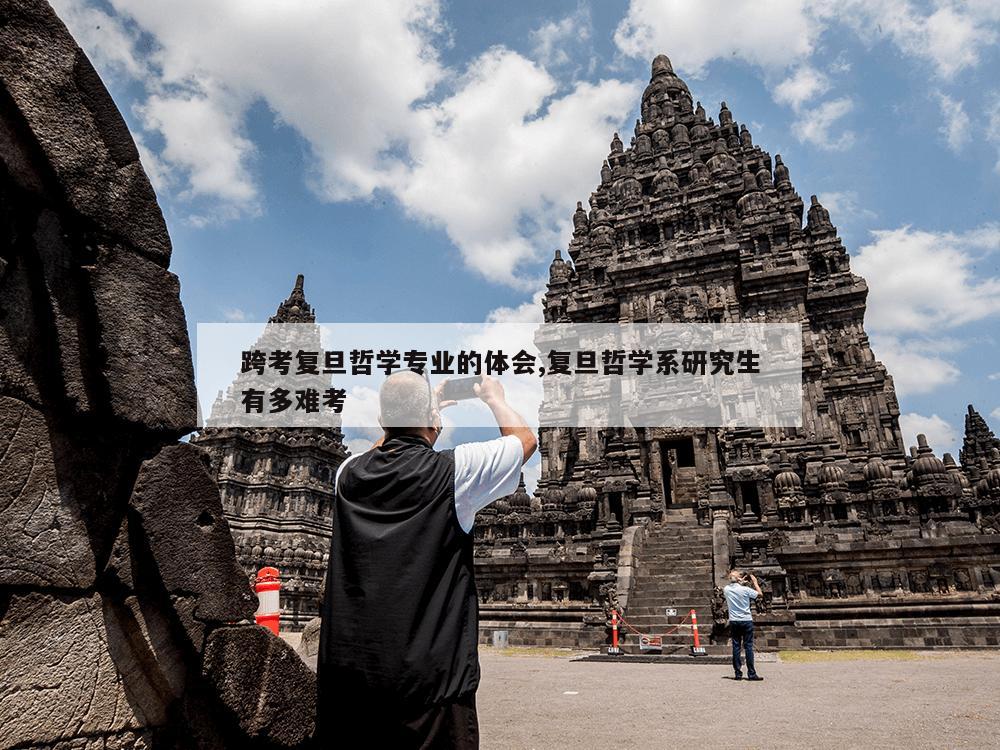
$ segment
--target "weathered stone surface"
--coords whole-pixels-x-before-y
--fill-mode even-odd
[[[169,725],[172,707],[182,699],[189,679],[188,659],[183,648],[174,636],[173,627],[166,611],[149,597],[129,596],[123,599],[113,596],[105,596],[102,603],[105,628],[108,636],[107,650],[120,676],[130,704],[145,720],[146,725],[160,727]]]
[[[184,443],[166,447],[142,465],[131,501],[131,507],[155,561],[160,577],[196,647],[200,647],[204,625],[251,620],[256,608],[256,598],[248,579],[236,562],[233,542],[220,502],[217,488],[208,471],[205,457],[199,449]]]
[[[148,720],[131,705],[122,680],[108,651],[108,633],[104,626],[100,598],[96,595],[73,599],[52,597],[44,594],[12,595],[0,624],[0,748],[10,748],[31,743],[45,743],[85,736],[142,729]]]
[[[322,621],[321,617],[314,617],[306,623],[301,633],[301,638],[298,646],[296,652],[308,666],[315,670],[318,659],[321,627]]]
[[[199,448],[182,444],[159,447],[193,428],[196,410],[189,342],[176,277],[165,270],[170,250],[164,223],[130,137],[107,92],[50,7],[41,0],[0,0],[0,533],[0,748],[217,750],[248,747],[301,746],[312,731],[315,681],[295,654],[251,623],[230,639],[220,635],[202,673],[202,648],[213,629],[252,618],[257,601],[238,565],[217,490]],[[229,665],[245,684],[232,683]]]
[[[78,738],[50,743],[33,744],[23,750],[147,750],[158,746],[150,733],[127,730],[95,736]]]
[[[108,411],[123,419],[178,436],[191,431],[197,422],[189,341],[176,277],[165,270],[166,258],[135,253],[130,237],[80,214],[81,207],[67,200],[67,180],[53,160],[70,155],[83,160],[84,173],[74,177],[75,184],[92,190],[105,201],[123,195],[121,184],[106,184],[99,152],[84,142],[61,146],[55,153],[38,146],[52,133],[39,133],[25,106],[42,106],[45,102],[5,96],[2,84],[20,85],[23,72],[11,73],[5,55],[27,55],[27,48],[15,53],[4,47],[8,34],[31,13],[27,9],[0,27],[0,178],[0,216],[5,230],[0,240],[0,310],[6,321],[0,332],[0,354],[7,364],[0,372],[0,385],[5,392],[34,404],[63,405],[79,413],[104,414]],[[130,204],[123,207],[128,228],[142,227],[169,245],[156,200],[150,193],[142,210]],[[117,112],[102,105],[86,115],[91,125],[132,142]],[[63,119],[56,128],[61,138],[85,138],[85,126]],[[53,341],[52,347],[38,347],[39,338]],[[0,15],[5,14],[10,3],[0,2]],[[44,101],[47,90],[42,85],[38,97]],[[141,169],[137,160],[125,169]],[[46,29],[62,25],[55,19]]]
[[[104,357],[102,366],[114,415],[129,421],[178,436],[190,432],[196,425],[196,401],[189,341],[184,313],[179,301],[179,283],[176,276],[153,263],[118,246],[100,246],[95,264],[88,269],[99,331],[98,344]]]
[[[65,588],[83,588],[93,585],[96,573],[96,565],[86,526],[81,516],[74,489],[69,483],[60,484],[54,460],[49,429],[41,413],[19,400],[0,396],[0,527],[3,531],[3,542],[0,546],[0,585],[45,586]]]
[[[293,747],[307,740],[313,732],[316,708],[315,676],[288,644],[265,629],[254,625],[218,628],[207,639],[203,664],[203,673],[213,686],[223,704],[235,714],[241,728],[249,737],[262,739],[284,747]]]
[[[45,0],[1,0],[0,11],[0,82],[21,114],[59,182],[71,206],[103,232],[120,238],[164,267],[169,260],[170,243],[154,193],[140,163],[138,151],[120,114],[89,61]]]
[[[41,201],[10,183],[0,180],[0,216],[4,230],[0,240],[0,253],[7,256],[4,271],[0,276],[0,312],[5,320],[0,332],[0,351],[4,364],[0,374],[0,386],[7,393],[37,405],[47,401],[54,406],[60,402],[77,412],[91,412],[97,407],[93,395],[102,388],[99,369],[91,365],[91,337],[85,333],[89,295],[81,294],[78,264],[68,240],[65,218]],[[39,347],[39,339],[53,341],[54,347]]]

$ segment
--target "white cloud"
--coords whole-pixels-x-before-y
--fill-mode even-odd
[[[984,2],[961,3],[945,1],[934,4],[933,9],[925,9],[907,0],[886,0],[874,3],[863,0],[843,0],[823,7],[821,14],[830,19],[837,19],[850,27],[863,39],[871,43],[887,38],[904,54],[924,60],[932,64],[937,75],[945,79],[950,78],[963,69],[974,67],[981,61],[981,52],[996,40],[996,23],[999,15],[994,3]]]
[[[249,109],[263,102],[278,122],[300,134],[310,150],[308,183],[323,200],[338,201],[369,198],[381,190],[395,197],[408,213],[447,232],[468,266],[491,280],[534,289],[539,280],[521,277],[519,268],[567,241],[573,204],[591,192],[612,131],[622,124],[638,100],[639,85],[614,80],[576,84],[563,91],[545,68],[506,48],[489,49],[462,71],[443,67],[436,47],[444,31],[438,0],[373,0],[367,3],[284,0],[280,12],[241,0],[179,0],[167,4],[140,0],[109,0],[121,18],[122,35],[92,38],[94,47],[110,46],[105,58],[118,58],[147,91],[136,111],[145,130],[141,135],[159,189],[190,205],[194,224],[256,213],[264,200],[252,165],[258,148],[246,134]],[[535,51],[556,61],[560,47],[589,32],[589,13],[583,5],[575,14],[538,30]],[[61,0],[71,26],[85,23],[85,0]],[[140,60],[133,45],[140,31],[149,49]]]
[[[869,220],[876,217],[876,213],[864,206],[856,192],[848,190],[849,191],[832,191],[820,193],[818,197],[822,205],[828,210],[835,221],[840,217],[853,217]]]
[[[872,333],[872,348],[894,377],[897,390],[901,396],[927,393],[958,382],[962,372],[946,355],[962,347],[962,342],[944,333],[960,326],[1000,313],[1000,278],[978,276],[975,270],[983,255],[1000,249],[1000,225],[987,224],[963,233],[918,231],[908,227],[872,232],[873,242],[861,248],[852,261],[853,270],[865,277],[869,284],[866,325]]]
[[[537,286],[537,280],[518,277],[517,267],[568,241],[574,201],[587,196],[597,182],[596,167],[608,149],[608,134],[621,123],[639,95],[639,86],[612,80],[596,84],[578,83],[565,95],[555,98],[557,82],[543,69],[522,56],[504,48],[493,48],[474,60],[452,94],[439,103],[422,107],[410,144],[411,164],[394,175],[389,185],[404,207],[412,214],[444,228],[469,266],[489,278],[530,289]]]
[[[792,133],[802,142],[806,142],[827,150],[842,150],[850,147],[854,141],[854,133],[845,130],[838,135],[832,133],[833,126],[854,108],[853,101],[847,97],[829,100],[806,110],[806,104],[829,90],[831,86],[829,78],[822,72],[807,64],[802,64],[789,76],[774,87],[772,95],[777,103],[790,106],[797,116],[792,125]]]
[[[940,342],[910,339],[905,341],[893,336],[877,336],[872,339],[871,345],[876,357],[884,363],[893,377],[896,391],[899,396],[906,396],[929,393],[943,386],[955,383],[961,374],[957,365],[939,355],[950,350],[949,346],[940,346]]]
[[[936,65],[940,75],[947,78],[952,76],[964,68],[975,66],[979,61],[980,50],[996,42],[996,33],[980,25],[977,19],[954,8],[944,6],[939,8],[925,20],[926,31],[912,40],[912,48],[906,50],[914,54],[928,56]]]
[[[108,14],[104,10],[87,5],[85,0],[51,0],[51,4],[63,21],[72,32],[79,45],[87,51],[95,65],[107,72],[123,73],[134,78],[143,77],[147,72],[146,65],[135,49],[136,38],[133,30],[128,29],[121,20]]]
[[[835,137],[831,132],[833,125],[853,110],[855,104],[848,96],[827,101],[813,108],[801,111],[798,118],[792,125],[793,134],[802,142],[811,144],[826,150],[843,150],[850,147],[854,141],[854,134],[850,131],[844,131]]]
[[[1000,419],[1000,407],[997,407],[990,412],[990,416],[995,419]]]
[[[1000,372],[996,372],[988,375],[987,378],[992,381],[1000,380]]]
[[[852,268],[867,279],[869,288],[867,323],[870,329],[884,333],[929,333],[933,335],[939,330],[951,328],[1000,313],[1000,277],[977,277],[975,268],[977,257],[1000,249],[1000,225],[988,224],[964,233],[917,231],[908,226],[897,229],[871,232],[875,242],[862,247],[852,261]]]
[[[149,145],[161,138],[165,144],[160,156],[185,199],[210,198],[223,217],[254,210],[257,188],[247,166],[254,150],[243,134],[248,108],[262,100],[279,122],[298,131],[310,146],[315,190],[332,200],[366,197],[383,182],[382,172],[396,161],[386,155],[408,136],[414,124],[413,103],[426,97],[445,76],[433,43],[440,28],[438,0],[372,0],[366,3],[284,0],[278,13],[270,5],[236,0],[176,0],[170,3],[151,3],[144,0],[108,0],[118,14],[114,33],[94,32],[88,19],[90,10],[86,0],[59,0],[63,18],[97,61],[108,60],[131,73],[145,88],[148,96],[139,109]],[[141,32],[149,49],[138,55],[135,44]],[[124,33],[131,34],[132,47],[121,40]]]
[[[800,65],[794,73],[777,85],[772,92],[774,100],[778,103],[787,105],[798,111],[803,104],[829,90],[830,86],[829,79],[823,73],[808,65]]]
[[[846,50],[842,50],[833,61],[829,64],[828,69],[831,73],[840,74],[845,74],[851,71],[852,67],[852,64],[848,57]]]
[[[263,104],[279,123],[301,135],[309,150],[310,184],[324,200],[368,199],[380,190],[394,196],[410,214],[445,230],[471,268],[488,278],[528,289],[536,284],[518,269],[567,239],[572,203],[591,192],[610,132],[635,107],[639,85],[612,80],[561,88],[546,68],[504,47],[489,50],[460,70],[443,66],[438,51],[445,33],[439,0],[374,0],[370,2],[285,0],[280,11],[242,0],[106,1],[118,14],[111,18],[91,0],[56,0],[60,12],[100,67],[132,75],[146,91],[138,108],[144,159],[160,191],[190,205],[195,223],[258,212],[264,200],[252,166],[258,148],[247,134],[247,112]],[[686,72],[703,72],[710,60],[739,58],[783,78],[774,96],[800,109],[794,129],[800,140],[835,149],[849,147],[854,136],[832,131],[854,105],[847,96],[808,106],[824,90],[826,76],[808,64],[824,30],[835,22],[863,25],[876,16],[903,51],[939,62],[943,75],[976,64],[998,14],[990,3],[941,4],[931,13],[897,0],[890,4],[901,17],[855,2],[848,11],[812,0],[767,0],[756,3],[632,0],[614,38],[623,54],[648,58],[664,50]],[[587,7],[582,5],[573,15],[542,25],[531,38],[537,58],[556,67],[564,61],[560,53],[590,32]],[[1000,144],[1000,103],[992,132]]]
[[[957,433],[951,424],[936,414],[927,416],[911,412],[900,416],[899,422],[906,446],[917,445],[917,435],[923,433],[926,437],[929,445],[940,459],[946,451],[957,456]]]
[[[516,307],[500,307],[493,310],[487,315],[486,322],[494,324],[519,323],[534,323],[539,324],[543,322],[543,301],[546,289],[540,289],[532,295],[531,299]]]
[[[993,170],[1000,174],[1000,92],[994,91],[991,97],[985,113],[986,117],[985,138],[998,149],[998,158]]]
[[[148,131],[161,133],[165,144],[159,154],[161,170],[165,164],[171,169],[184,171],[187,185],[179,195],[183,200],[212,195],[235,209],[254,210],[258,195],[257,188],[248,168],[248,163],[255,151],[254,144],[239,132],[239,120],[232,117],[225,97],[194,94],[152,95],[136,111]]]
[[[572,61],[571,50],[590,38],[592,31],[592,23],[589,7],[581,4],[573,13],[557,21],[549,21],[531,32],[530,36],[533,46],[533,58],[544,66],[549,67],[566,65]]]
[[[951,150],[958,153],[969,141],[971,137],[970,127],[971,123],[964,109],[964,103],[937,90],[935,94],[945,121],[940,130]]]
[[[763,0],[733,3],[727,0],[703,0],[699,2],[684,0],[631,0],[626,15],[615,32],[615,41],[620,50],[628,56],[650,59],[660,53],[667,53],[677,68],[693,75],[703,75],[708,63],[717,58],[736,58],[765,67],[783,67],[805,58],[812,53],[821,29],[811,14],[809,0]]]
[[[632,0],[615,34],[616,44],[625,55],[648,58],[665,51],[677,65],[689,73],[702,74],[710,61],[735,57],[765,68],[783,68],[805,61],[818,49],[821,35],[834,25],[846,26],[869,44],[887,39],[903,54],[930,62],[938,76],[947,79],[965,69],[977,66],[982,60],[982,52],[996,41],[1000,7],[994,0],[975,0],[968,2],[941,0],[928,7],[905,0],[762,0],[756,3],[715,0],[694,3],[683,0]],[[840,57],[834,62],[833,71],[843,71],[846,65]]]
[[[937,76],[947,81],[963,70],[976,67],[982,62],[983,52],[997,41],[1000,5],[993,0],[938,0],[929,6],[904,0],[836,0],[767,0],[754,3],[713,0],[695,3],[684,0],[630,0],[628,9],[615,34],[615,43],[624,55],[647,59],[666,52],[680,70],[700,77],[712,61],[738,59],[760,67],[766,81],[780,80],[771,92],[777,102],[791,106],[799,115],[792,128],[799,140],[830,149],[845,149],[854,142],[851,132],[832,137],[829,126],[852,109],[849,97],[840,97],[803,112],[806,103],[828,91],[831,83],[826,74],[816,69],[813,61],[828,30],[846,27],[870,45],[886,39],[904,55],[928,62]],[[962,113],[951,111],[946,134],[950,144],[963,142]],[[842,53],[825,68],[831,74],[844,74],[852,68]]]
[[[223,317],[225,321],[235,323],[244,323],[250,321],[250,318],[245,311],[239,308],[227,308],[223,310]]]

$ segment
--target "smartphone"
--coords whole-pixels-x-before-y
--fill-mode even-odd
[[[474,388],[475,385],[480,384],[482,380],[481,376],[468,377],[446,380],[440,394],[440,401],[463,400],[477,398]]]

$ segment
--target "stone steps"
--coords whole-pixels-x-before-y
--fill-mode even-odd
[[[711,567],[707,566],[703,569],[692,569],[686,564],[682,560],[679,564],[684,565],[684,569],[676,572],[664,573],[657,572],[657,568],[651,565],[641,566],[638,569],[640,574],[645,573],[663,583],[701,582],[711,578]]]
[[[712,624],[711,601],[713,586],[712,530],[698,525],[693,509],[667,511],[662,522],[649,529],[641,550],[636,570],[636,583],[631,593],[625,617],[631,625],[642,633],[662,636],[665,652],[679,649],[687,652],[693,641],[690,623],[686,622],[671,633],[693,608],[697,612],[702,642],[707,646]],[[674,608],[679,615],[667,618],[666,608]],[[627,640],[636,640],[636,636],[623,628]]]
[[[693,545],[685,544],[674,544],[658,546],[644,545],[642,549],[643,556],[661,556],[667,559],[711,559],[711,552],[706,553],[710,556],[705,557],[706,551],[702,549],[703,541]],[[704,541],[710,542],[710,539]]]

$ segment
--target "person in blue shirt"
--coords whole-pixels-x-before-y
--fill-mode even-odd
[[[748,674],[747,679],[751,681],[760,681],[764,679],[755,672],[753,641],[754,629],[751,611],[751,602],[759,597],[762,593],[759,583],[753,574],[749,574],[749,580],[752,584],[752,588],[746,585],[748,579],[741,571],[734,569],[729,574],[730,582],[723,589],[729,612],[729,621],[732,637],[733,666],[736,680],[742,680],[741,644],[745,652]]]

